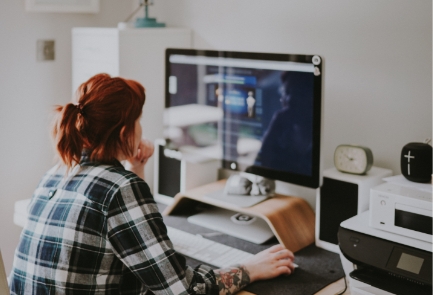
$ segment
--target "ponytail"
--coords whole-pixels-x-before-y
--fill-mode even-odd
[[[56,144],[56,148],[63,162],[69,167],[71,167],[78,163],[81,157],[84,141],[81,133],[81,129],[83,116],[78,108],[70,102],[66,106],[56,106],[55,110],[57,111],[58,115],[54,124],[53,132],[53,136]]]

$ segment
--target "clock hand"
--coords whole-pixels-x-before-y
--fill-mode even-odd
[[[354,159],[345,154],[342,154],[351,161]]]

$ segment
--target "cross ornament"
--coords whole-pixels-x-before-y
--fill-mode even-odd
[[[410,150],[409,150],[407,155],[404,155],[404,157],[408,158],[408,175],[410,175],[410,161],[411,157],[413,160],[415,157],[416,156],[411,156],[410,154]]]

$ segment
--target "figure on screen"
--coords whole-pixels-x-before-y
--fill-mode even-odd
[[[217,97],[218,103],[218,107],[221,107],[224,100],[223,92],[221,88],[217,88],[215,91]]]
[[[313,83],[312,76],[297,72],[282,72],[281,78],[280,95],[281,109],[274,113],[268,128],[263,135],[263,142],[255,163],[276,170],[281,170],[290,171],[297,174],[310,175],[312,167],[311,165],[312,147],[312,127],[313,119],[312,96],[305,90],[313,88],[308,85]]]
[[[253,98],[253,93],[254,92],[250,91],[248,92],[248,96],[246,100],[247,105],[248,109],[248,117],[250,117],[250,118],[254,116],[254,106],[256,101],[254,97]]]

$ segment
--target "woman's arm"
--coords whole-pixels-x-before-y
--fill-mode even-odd
[[[214,271],[208,266],[202,265],[194,269],[187,266],[185,257],[174,250],[173,245],[167,234],[167,230],[157,206],[146,183],[134,175],[127,183],[121,185],[111,202],[107,216],[107,237],[116,256],[135,276],[139,281],[156,295],[177,294],[201,294],[218,295]]]

